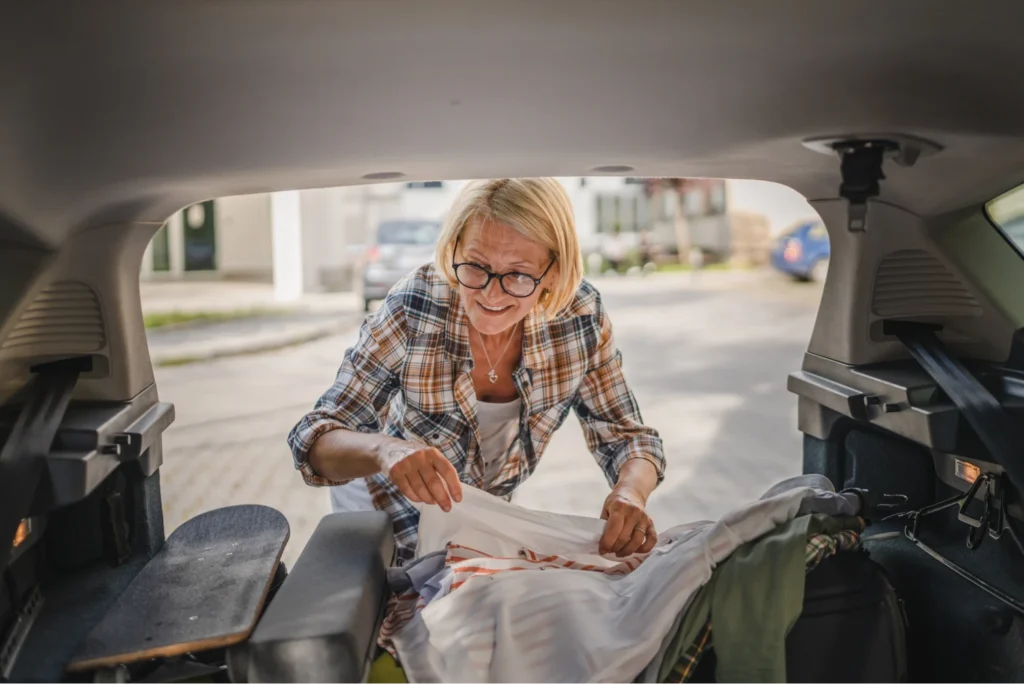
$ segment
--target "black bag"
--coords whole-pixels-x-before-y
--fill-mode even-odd
[[[863,552],[844,552],[827,559],[807,575],[803,612],[787,638],[787,680],[792,682],[907,682],[907,649],[906,622],[901,603],[883,569]]]
[[[787,678],[788,682],[907,682],[907,656],[906,623],[901,603],[882,568],[862,551],[840,553],[823,561],[807,575],[803,612],[786,639]],[[715,659],[713,647],[702,657],[691,682],[715,682]]]

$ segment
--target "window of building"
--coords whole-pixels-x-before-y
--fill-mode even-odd
[[[724,181],[717,181],[710,187],[709,194],[710,213],[715,214],[724,214],[727,210],[727,204],[726,187]]]
[[[706,214],[706,203],[707,197],[704,189],[700,187],[696,187],[690,189],[685,192],[683,200],[685,212],[687,216],[702,216]]]

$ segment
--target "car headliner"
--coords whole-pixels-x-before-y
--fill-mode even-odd
[[[111,222],[163,219],[193,201],[227,195],[359,183],[372,174],[400,172],[409,180],[535,175],[589,175],[602,165],[623,165],[619,175],[755,178],[785,183],[813,200],[837,195],[838,162],[801,145],[808,136],[896,130],[930,138],[946,149],[909,170],[889,165],[882,198],[927,216],[978,203],[1024,180],[1024,50],[1019,48],[1024,5],[1020,0],[940,4],[927,0],[824,2],[817,0],[482,0],[245,0],[180,1],[174,2],[19,3],[6,9],[0,37],[6,53],[1,73],[5,106],[0,109],[0,238],[56,245],[71,231]]]

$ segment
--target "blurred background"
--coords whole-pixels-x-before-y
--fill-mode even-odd
[[[148,336],[162,399],[176,403],[178,419],[165,436],[165,464],[161,471],[167,532],[204,510],[236,503],[264,503],[283,511],[293,527],[285,561],[295,559],[319,518],[329,511],[328,491],[306,487],[294,469],[285,440],[288,431],[329,385],[360,323],[399,278],[431,258],[443,217],[463,181],[437,181],[383,184],[221,198],[184,208],[169,220],[150,243],[140,276]],[[827,234],[810,205],[792,189],[762,181],[603,177],[560,178],[572,200],[588,278],[599,288],[609,309],[626,369],[646,422],[661,431],[669,461],[668,476],[649,504],[659,528],[718,515],[801,469],[795,400],[786,392],[786,374],[799,368],[811,330],[829,255]],[[571,416],[559,431],[532,479],[517,493],[516,502],[530,507],[597,517],[609,487],[585,447],[577,421]]]

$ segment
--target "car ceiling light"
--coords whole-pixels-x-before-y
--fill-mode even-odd
[[[943,148],[935,142],[904,134],[855,134],[849,135],[816,137],[802,141],[804,146],[816,152],[838,156],[841,163],[842,182],[839,189],[840,196],[848,200],[848,231],[853,232],[864,232],[867,228],[868,200],[880,195],[880,181],[886,178],[883,169],[884,159],[890,159],[900,166],[911,167],[922,157],[938,153]]]

